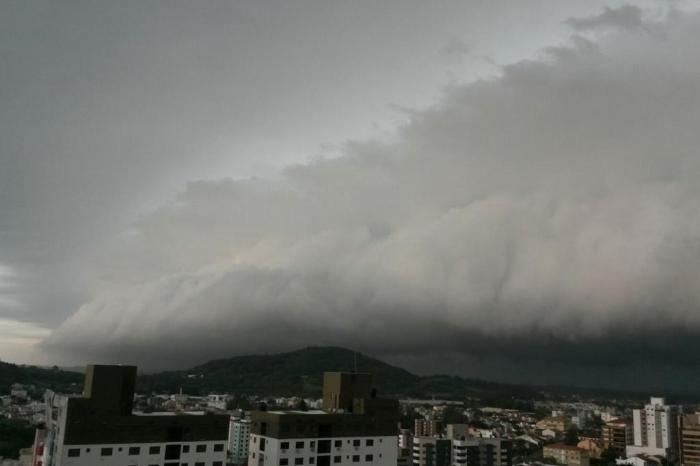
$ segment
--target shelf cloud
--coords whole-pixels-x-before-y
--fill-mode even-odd
[[[275,351],[319,344],[341,345],[411,361],[427,351],[478,359],[479,355],[523,363],[595,367],[608,357],[612,365],[631,367],[656,353],[668,355],[686,347],[680,366],[698,365],[700,352],[684,346],[700,333],[700,131],[700,15],[672,10],[661,18],[647,19],[637,7],[625,7],[593,17],[568,20],[575,32],[568,44],[542,51],[538,58],[505,66],[498,77],[450,87],[433,106],[410,113],[409,120],[388,139],[349,142],[339,156],[287,168],[280,178],[192,182],[169,203],[142,217],[132,228],[117,235],[84,260],[89,299],[44,340],[43,349],[65,354],[91,354],[106,360],[175,367],[234,354]],[[654,334],[680,337],[653,339]]]

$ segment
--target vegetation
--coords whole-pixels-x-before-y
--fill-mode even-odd
[[[51,389],[58,392],[66,393],[81,392],[82,388],[84,376],[80,373],[62,370],[56,367],[52,368],[42,368],[34,366],[27,366],[8,363],[0,362],[0,395],[10,394],[10,389],[12,384],[17,383],[35,387],[29,391],[33,398],[41,397],[45,389]]]
[[[34,440],[34,428],[26,421],[11,420],[0,417],[0,457],[11,458],[19,458],[19,449],[30,447]]]
[[[161,392],[175,392],[182,388],[183,392],[191,394],[203,394],[215,392],[230,392],[245,394],[311,397],[319,397],[322,389],[322,374],[326,371],[350,371],[369,372],[373,374],[374,385],[382,396],[429,397],[459,399],[467,397],[492,399],[499,405],[505,404],[512,407],[517,399],[538,397],[537,391],[524,386],[502,384],[445,375],[439,375],[422,377],[381,361],[347,349],[335,347],[311,347],[292,352],[268,355],[244,356],[212,361],[185,371],[173,371],[141,376],[138,381],[137,390],[142,393]]]

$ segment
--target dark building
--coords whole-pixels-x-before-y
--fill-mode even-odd
[[[71,397],[51,394],[47,395],[48,432],[45,465],[52,466],[102,464],[106,466],[130,464],[161,464],[168,466],[190,461],[194,464],[204,461],[208,464],[224,465],[226,455],[225,446],[228,436],[229,415],[157,413],[140,415],[132,412],[136,374],[136,366],[117,366],[95,365],[87,367],[83,397]]]

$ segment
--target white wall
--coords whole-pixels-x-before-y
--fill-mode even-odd
[[[198,462],[204,462],[205,466],[212,466],[212,462],[219,461],[225,466],[226,458],[226,441],[180,442],[158,443],[83,445],[64,445],[60,455],[55,458],[54,466],[127,466],[134,465],[143,466],[156,465],[161,466],[172,462],[178,465],[185,462],[190,466],[194,466]],[[189,447],[189,453],[182,452],[178,460],[165,460],[165,449],[168,444],[176,444]],[[68,457],[69,449],[80,449],[80,457]],[[140,447],[140,453],[136,455],[129,455],[129,447]],[[112,456],[101,456],[102,448],[112,448]],[[149,448],[153,446],[160,447],[160,452],[156,454],[149,454]],[[197,454],[197,445],[206,445],[206,452]],[[223,445],[223,451],[214,452],[214,445]]]
[[[303,458],[303,466],[315,465],[316,458],[319,454],[317,450],[319,440],[330,440],[331,446],[329,454],[331,466],[396,466],[398,453],[397,442],[397,436],[359,437],[343,437],[321,438],[279,439],[251,434],[249,447],[250,451],[248,466],[280,466],[280,460],[287,459],[287,466],[295,466],[295,458]],[[260,452],[260,442],[263,437],[265,441],[265,452]],[[289,442],[289,449],[281,450],[281,442]],[[296,449],[296,442],[303,442],[304,448]],[[360,439],[360,446],[355,447],[353,442]],[[373,446],[367,446],[367,440],[373,440]],[[353,456],[359,455],[359,461],[353,462]],[[372,461],[366,461],[366,455],[372,455]],[[336,456],[340,457],[340,463],[333,462]],[[340,441],[340,447],[335,446],[336,441]],[[312,448],[311,441],[315,442]]]

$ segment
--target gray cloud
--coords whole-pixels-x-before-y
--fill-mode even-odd
[[[604,11],[598,15],[582,18],[570,18],[566,21],[573,29],[583,31],[604,28],[620,28],[630,30],[639,29],[643,24],[643,12],[642,8],[632,5],[625,5],[618,8],[605,7]]]
[[[690,352],[677,362],[682,368],[696,365],[700,355],[684,346],[700,333],[700,197],[697,123],[700,119],[700,15],[676,13],[662,20],[643,24],[653,35],[626,26],[594,43],[580,40],[551,51],[540,61],[525,61],[505,67],[501,77],[449,88],[436,106],[415,113],[390,139],[347,143],[340,157],[289,167],[279,179],[225,180],[193,182],[170,203],[146,215],[129,230],[98,247],[82,268],[90,300],[60,325],[44,343],[45,349],[76,355],[87,353],[106,360],[133,360],[149,365],[182,365],[215,356],[286,349],[311,344],[339,343],[407,361],[424,351],[518,360],[540,365],[590,367],[613,354],[615,367],[659,364],[682,347]],[[672,335],[680,328],[689,336],[645,344],[656,335]],[[620,341],[633,350],[620,353]]]

